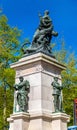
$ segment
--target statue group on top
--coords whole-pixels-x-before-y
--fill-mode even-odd
[[[44,13],[44,14],[43,18],[40,13],[39,15],[40,21],[40,23],[37,29],[34,34],[32,42],[29,48],[28,49],[24,49],[24,47],[26,43],[22,46],[22,48],[24,52],[24,54],[28,53],[29,54],[35,52],[42,51],[47,53],[51,53],[51,48],[50,44],[52,37],[52,36],[56,36],[59,34],[53,30],[53,26],[52,21],[49,16],[49,12],[47,9]]]

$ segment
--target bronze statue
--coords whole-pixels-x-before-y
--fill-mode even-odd
[[[39,14],[40,20],[40,24],[34,35],[33,39],[32,44],[36,44],[38,41],[38,44],[42,44],[41,43],[44,39],[45,38],[46,38],[49,44],[52,36],[52,35],[57,36],[58,34],[58,33],[53,31],[53,28],[52,21],[49,16],[49,12],[50,11],[46,10],[43,17],[40,15]]]
[[[35,32],[33,38],[31,45],[28,49],[24,50],[24,45],[26,44],[26,42],[23,46],[24,55],[26,53],[31,53],[41,51],[51,54],[51,51],[50,42],[52,38],[52,36],[56,36],[59,34],[53,30],[53,26],[52,21],[49,16],[49,12],[47,9],[44,13],[44,15],[42,18],[41,14],[39,14],[40,22],[39,26]]]
[[[27,111],[27,107],[28,107],[28,93],[29,93],[29,87],[30,87],[29,82],[26,80],[24,80],[22,76],[21,77],[19,77],[20,82],[17,84],[14,85],[14,89],[15,89],[15,99],[14,100],[15,100],[15,104],[14,104],[14,112],[20,111],[18,112]],[[17,108],[18,105],[18,108]],[[17,110],[18,109],[18,110]]]
[[[53,86],[53,94],[52,94],[54,97],[54,104],[55,112],[63,112],[62,99],[62,92],[63,86],[58,83],[58,78],[56,77],[54,77],[54,80],[51,85]]]

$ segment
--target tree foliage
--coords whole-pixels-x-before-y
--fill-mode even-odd
[[[20,44],[19,40],[21,32],[17,27],[12,27],[8,24],[8,20],[6,16],[4,15],[0,15],[0,105],[1,103],[0,110],[0,129],[4,129],[5,130],[5,128],[7,125],[7,124],[6,120],[10,113],[11,113],[13,102],[13,87],[12,87],[14,83],[15,74],[14,70],[11,69],[9,65],[11,65],[9,64],[18,60],[20,56],[20,52],[19,48]]]

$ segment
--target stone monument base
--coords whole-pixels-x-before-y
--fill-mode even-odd
[[[10,122],[10,126],[9,130],[18,130],[16,129],[21,130],[57,130],[55,129],[60,130],[67,130],[67,123],[69,120],[69,116],[67,114],[63,113],[54,113],[50,114],[44,113],[35,113],[34,115],[34,113],[30,115],[28,113],[22,112],[20,113],[14,114],[9,117],[11,118],[8,118],[9,124]]]
[[[9,130],[28,130],[30,119],[30,117],[28,113],[20,112],[21,113],[17,113],[10,115],[10,118],[7,118],[7,120],[10,124],[10,125],[9,128],[10,126]]]
[[[61,71],[65,69],[65,66],[59,63],[55,58],[51,57],[50,56],[39,52],[35,54],[21,58],[18,62],[11,64],[11,68],[15,69],[16,71],[15,83],[17,84],[19,81],[19,77],[21,76],[25,79],[23,80],[28,80],[30,84],[30,90],[29,94],[28,111],[30,113],[23,112],[19,112],[15,113],[15,111],[8,119],[8,121],[10,125],[10,129],[8,130],[57,130],[67,130],[67,123],[69,119],[69,117],[67,114],[63,113],[52,113],[55,111],[54,106],[54,100],[52,95],[53,91],[53,86],[51,86],[52,81],[53,83],[53,79],[56,75],[58,78],[60,83],[61,81]],[[14,100],[15,102],[15,97]]]

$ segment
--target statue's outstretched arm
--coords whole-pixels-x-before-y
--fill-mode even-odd
[[[54,36],[58,36],[58,32],[52,31],[52,35]]]

